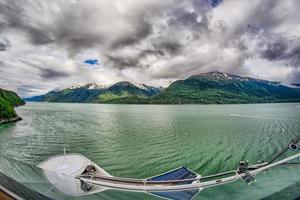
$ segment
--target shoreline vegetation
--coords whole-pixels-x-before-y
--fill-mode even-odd
[[[89,103],[112,104],[242,104],[265,103],[277,103],[300,102],[300,87],[293,87],[284,85],[278,82],[257,79],[249,77],[245,77],[219,72],[210,72],[192,76],[184,80],[178,80],[169,85],[167,88],[157,88],[143,84],[136,84],[129,82],[121,82],[108,86],[91,83],[84,85],[79,85],[57,91],[52,91],[44,95],[26,98],[25,101],[50,102],[73,103]]]
[[[25,101],[21,98],[14,92],[7,90],[1,89],[0,87],[0,125],[14,122],[22,120],[22,118],[18,116],[14,108],[15,107],[23,105],[25,105]]]
[[[19,116],[9,119],[4,119],[0,120],[0,125],[5,124],[16,122],[21,120],[23,119]]]

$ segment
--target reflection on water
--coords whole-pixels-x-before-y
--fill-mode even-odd
[[[246,105],[183,105],[179,106],[151,105],[108,105],[35,103],[18,108],[18,112],[24,120],[15,124],[0,126],[0,154],[22,162],[10,162],[1,157],[0,172],[9,176],[23,185],[52,199],[160,199],[148,194],[107,190],[103,192],[82,197],[69,197],[53,187],[40,170],[31,166],[37,164],[50,156],[62,153],[62,149],[66,147],[69,151],[81,153],[113,175],[126,177],[145,178],[184,165],[202,175],[206,175],[228,170],[234,169],[240,160],[248,160],[252,163],[267,159],[298,134],[300,129],[300,123],[299,104],[268,104]],[[300,167],[285,167],[271,170],[264,174],[257,175],[255,184],[248,186],[239,181],[230,184],[204,190],[194,199],[261,199],[296,186],[300,181]],[[297,190],[294,190],[289,198],[297,196]]]

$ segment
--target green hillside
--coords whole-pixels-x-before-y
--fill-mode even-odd
[[[157,95],[160,91],[160,89],[142,84],[132,84],[134,83],[123,81],[125,82],[119,82],[110,86],[103,86],[95,84],[89,84],[81,86],[74,86],[70,88],[67,88],[60,91],[52,91],[44,95],[25,99],[28,101],[35,101],[58,102],[86,103],[129,103],[137,101],[141,98],[142,99],[148,99],[149,97]]]
[[[129,82],[119,82],[104,90],[97,95],[97,97],[92,100],[92,102],[97,103],[134,103],[136,99],[137,100],[142,99],[146,99],[159,93],[159,89],[152,87],[144,85],[144,88],[140,88]]]
[[[17,94],[11,91],[5,90],[0,88],[0,121],[7,120],[17,117],[17,115],[15,111],[14,110],[14,106],[24,105],[25,103]]]
[[[53,91],[45,95],[31,98],[26,100],[33,101],[64,102],[97,103],[132,104],[226,104],[249,103],[266,103],[289,102],[300,102],[300,88],[284,86],[278,82],[269,81],[216,72],[211,72],[193,76],[183,80],[179,80],[174,82],[168,87],[163,90],[153,87],[145,85],[138,85],[128,82],[120,82],[108,87],[99,86],[91,84],[69,88],[59,91]]]
[[[211,72],[203,74],[189,77],[188,79],[184,80],[175,81],[161,93],[154,98],[150,100],[153,103],[183,104],[199,103],[202,104],[223,104],[246,103],[264,103],[287,102],[295,102],[300,101],[300,89],[283,86],[276,82],[273,82],[246,77],[242,77],[218,72]]]

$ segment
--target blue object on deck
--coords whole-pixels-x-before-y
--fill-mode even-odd
[[[191,200],[199,191],[198,189],[195,189],[191,190],[181,191],[165,192],[151,192],[153,195],[169,199],[176,200]]]
[[[147,179],[149,181],[162,181],[175,180],[192,179],[197,177],[199,175],[194,172],[190,170],[185,167],[181,167],[181,168],[176,169],[165,173],[157,176],[152,177]]]

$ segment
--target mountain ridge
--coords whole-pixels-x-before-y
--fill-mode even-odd
[[[113,100],[131,97],[142,98],[147,98],[155,95],[159,93],[161,89],[151,86],[144,84],[139,84],[133,83],[126,81],[122,81],[111,85],[101,85],[94,83],[80,84],[66,88],[62,90],[57,91],[53,90],[44,95],[37,96],[29,98],[25,98],[26,101],[38,101],[59,102],[65,102],[88,103],[104,103]]]
[[[300,101],[300,88],[291,88],[280,84],[280,82],[257,79],[250,77],[246,77],[228,74],[220,72],[210,72],[192,76],[184,80],[179,80],[174,82],[153,100],[156,102],[168,103],[177,104],[187,104],[191,103],[210,104],[223,104],[246,103],[265,103],[288,102]]]
[[[97,88],[94,84],[92,89],[88,89],[93,84],[87,84],[73,89],[67,88],[59,92],[52,91],[44,95],[31,98],[25,100],[57,102],[69,102],[92,103],[149,104],[223,104],[246,103],[265,103],[288,102],[300,102],[300,88],[290,87],[284,86],[279,82],[240,76],[216,71],[191,76],[186,79],[174,81],[167,88],[163,89],[150,86],[143,84],[138,85],[127,81],[118,82],[108,87]],[[69,92],[73,94],[68,96]],[[76,98],[70,98],[76,96]]]

